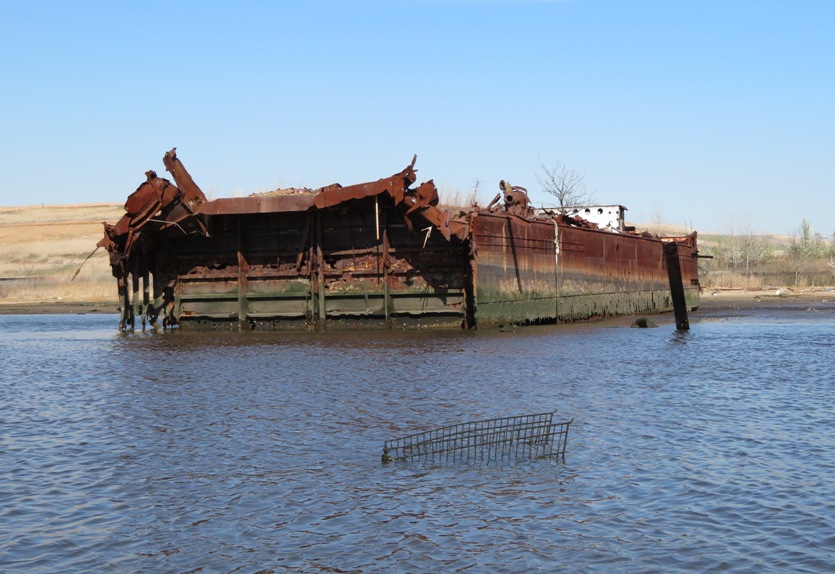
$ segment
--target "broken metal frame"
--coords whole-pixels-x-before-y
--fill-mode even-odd
[[[559,458],[564,460],[569,428],[573,420],[558,422],[553,421],[555,412],[548,412],[467,422],[413,434],[384,442],[382,458],[383,462],[403,460],[462,462],[492,462],[511,461],[520,459]]]

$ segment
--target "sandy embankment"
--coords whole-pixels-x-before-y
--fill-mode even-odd
[[[835,301],[835,289],[829,288],[796,288],[782,287],[759,290],[727,289],[723,290],[706,290],[702,293],[700,301],[700,308],[705,309],[730,308],[753,308],[769,305],[773,306],[790,304],[807,305],[811,303]]]
[[[0,313],[33,313],[115,311],[118,305],[115,282],[110,269],[107,253],[100,249],[84,264],[85,259],[93,252],[103,233],[102,221],[114,223],[125,213],[121,204],[81,204],[56,206],[43,205],[22,207],[0,207]],[[83,262],[83,267],[73,281],[73,276]]]

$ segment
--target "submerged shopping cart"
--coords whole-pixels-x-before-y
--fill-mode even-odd
[[[554,412],[550,412],[468,422],[439,428],[398,438],[385,442],[382,457],[383,463],[397,460],[450,461],[481,461],[485,462],[504,461],[526,458],[564,458],[569,428],[573,420],[554,422]]]

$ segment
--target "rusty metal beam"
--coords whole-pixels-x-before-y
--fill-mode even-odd
[[[207,201],[205,196],[202,191],[193,180],[190,175],[176,155],[176,147],[165,153],[163,158],[163,162],[167,171],[171,174],[180,190],[184,193],[185,200],[192,209]]]

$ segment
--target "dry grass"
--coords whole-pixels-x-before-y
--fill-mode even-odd
[[[763,277],[754,275],[748,275],[741,273],[727,272],[715,273],[717,272],[705,273],[700,273],[700,281],[704,289],[734,289],[761,290],[767,287]]]
[[[639,231],[648,231],[651,233],[663,236],[683,236],[692,232],[693,230],[680,225],[674,225],[656,221],[638,223],[626,221],[626,225],[634,226]],[[701,235],[700,237],[700,244],[701,242]]]
[[[110,269],[106,252],[99,250],[85,265],[75,280],[70,279],[85,259],[94,249],[103,232],[102,221],[113,223],[125,213],[121,204],[91,204],[89,205],[39,206],[0,208],[0,279],[0,304],[43,301],[86,302],[116,302],[116,287]]]
[[[452,211],[456,211],[460,210],[467,211],[476,203],[480,203],[479,190],[464,190],[457,188],[441,188],[439,191],[439,207],[442,209],[449,209]]]
[[[46,205],[18,207],[0,207],[0,225],[21,224],[29,225],[39,223],[69,222],[70,223],[107,221],[114,224],[124,213],[123,204],[111,203],[103,204]]]

